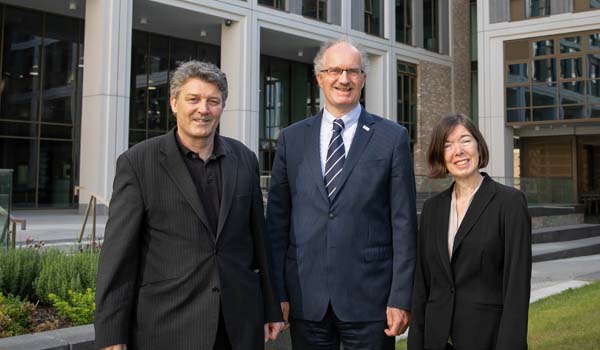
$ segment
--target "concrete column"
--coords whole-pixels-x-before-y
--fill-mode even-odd
[[[379,55],[369,55],[369,68],[366,81],[365,98],[366,109],[371,113],[388,118],[386,104],[386,93],[389,93],[388,84],[390,78],[386,68],[387,68],[386,57]]]
[[[99,197],[98,205],[102,199],[108,201],[111,195],[117,156],[128,148],[129,109],[130,95],[130,73],[133,0],[86,0],[85,39],[81,134],[80,177],[80,185],[87,189],[79,197],[80,206],[88,202],[90,192]]]
[[[259,68],[260,62],[259,28],[253,16],[244,17],[238,21],[234,21],[229,25],[223,24],[221,28],[221,68],[226,73],[228,80],[229,95],[226,104],[225,110],[221,118],[220,131],[222,135],[234,138],[242,142],[257,153],[258,149],[259,129],[259,116],[258,95],[260,76]]]

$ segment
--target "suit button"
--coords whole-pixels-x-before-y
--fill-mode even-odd
[[[451,288],[450,291],[451,294],[454,294],[455,291],[454,288]]]
[[[335,217],[336,216],[332,213],[329,213],[329,219],[334,219]]]
[[[221,290],[217,287],[213,287],[212,290],[212,292],[217,293],[221,292],[219,291]]]

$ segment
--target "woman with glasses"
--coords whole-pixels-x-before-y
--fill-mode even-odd
[[[499,184],[479,170],[487,165],[489,156],[485,140],[470,119],[463,115],[443,117],[435,126],[428,152],[430,176],[436,178],[453,177],[454,183],[446,190],[426,201],[421,214],[418,238],[418,248],[408,344],[408,350],[432,349],[485,350],[527,350],[527,329],[531,271],[531,222],[524,194],[516,189]]]

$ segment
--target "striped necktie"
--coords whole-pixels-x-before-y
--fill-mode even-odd
[[[336,118],[333,122],[333,133],[328,147],[324,178],[329,199],[338,189],[339,180],[345,161],[345,149],[342,136],[342,132],[344,128],[344,123],[340,118]]]

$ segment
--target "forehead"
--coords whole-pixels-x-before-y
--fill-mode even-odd
[[[221,92],[216,84],[214,83],[207,82],[199,78],[188,78],[181,87],[181,94],[190,94],[201,95],[214,96],[221,97]]]
[[[473,137],[473,135],[469,132],[467,128],[461,124],[459,124],[452,129],[448,135],[446,139],[448,141],[453,141],[462,137],[467,136]]]
[[[324,57],[324,62],[326,66],[333,67],[361,67],[361,61],[360,52],[354,47],[346,43],[341,43],[333,46],[326,50]]]

